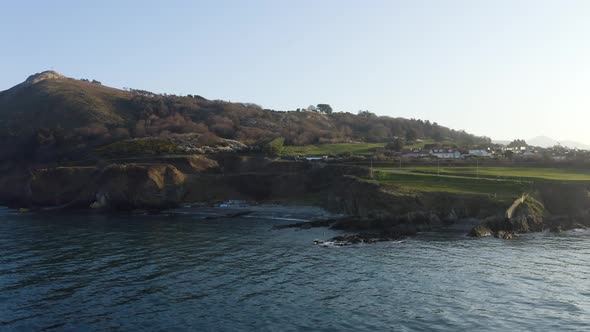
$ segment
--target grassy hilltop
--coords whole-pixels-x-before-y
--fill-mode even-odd
[[[199,145],[213,145],[221,139],[235,140],[250,146],[260,146],[280,137],[292,152],[314,149],[306,145],[342,144],[340,151],[357,148],[350,142],[362,142],[371,148],[381,146],[397,137],[412,137],[418,139],[445,140],[467,144],[488,143],[489,139],[450,129],[428,121],[377,116],[369,112],[353,113],[303,110],[279,111],[265,109],[253,103],[236,103],[206,99],[197,95],[178,96],[157,94],[141,90],[124,90],[107,87],[96,81],[73,79],[50,71],[30,76],[26,81],[8,90],[0,92],[0,136],[2,140],[3,158],[12,158],[9,152],[31,159],[71,158],[119,141],[148,138],[165,138],[191,134],[191,138],[199,137]]]

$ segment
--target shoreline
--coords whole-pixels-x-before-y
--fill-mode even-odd
[[[331,212],[322,207],[292,202],[288,204],[283,204],[237,200],[229,200],[224,202],[214,204],[200,203],[185,204],[179,207],[155,211],[141,209],[120,211],[103,209],[66,209],[44,210],[39,209],[23,210],[0,206],[0,216],[29,214],[50,215],[65,213],[97,214],[121,216],[127,214],[136,215],[170,216],[179,215],[197,217],[194,219],[213,221],[220,219],[256,219],[273,220],[281,223],[272,227],[271,230],[280,231],[286,229],[296,229],[305,230],[313,228],[326,228],[344,233],[328,239],[315,239],[313,244],[325,247],[335,247],[382,242],[396,242],[425,233],[446,233],[451,232],[474,238],[490,236],[505,240],[511,240],[531,231],[540,233],[585,232],[588,228],[584,223],[566,222],[567,216],[554,216],[545,220],[552,227],[544,227],[524,232],[514,231],[509,218],[453,218],[424,223],[392,222],[384,224],[380,219],[369,220],[354,216]],[[503,227],[509,230],[500,229],[493,223],[504,223]],[[513,204],[510,208],[512,213],[516,208]],[[557,223],[548,220],[558,221]]]
[[[500,197],[461,192],[442,192],[426,190],[409,190],[399,185],[397,181],[369,168],[336,164],[282,161],[250,156],[246,157],[233,156],[218,157],[218,162],[206,162],[214,168],[181,171],[173,164],[113,164],[102,167],[61,167],[38,169],[28,174],[6,173],[0,179],[0,201],[13,203],[8,206],[45,213],[73,210],[88,210],[94,213],[116,213],[122,211],[144,211],[141,213],[201,213],[210,219],[245,217],[269,218],[292,223],[302,223],[302,227],[314,227],[307,222],[319,219],[348,218],[330,226],[352,233],[349,238],[341,238],[342,242],[368,242],[385,241],[445,227],[467,219],[480,221],[467,233],[474,237],[492,236],[509,240],[518,234],[546,230],[559,231],[590,226],[590,199],[585,184],[570,183],[537,184],[535,191],[521,192],[513,197]]]

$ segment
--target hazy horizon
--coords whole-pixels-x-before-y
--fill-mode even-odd
[[[165,93],[202,95],[207,98],[257,103],[271,109],[288,110],[320,103],[330,103],[336,111],[356,112],[363,109],[387,116],[427,119],[449,127],[491,137],[495,140],[526,139],[542,135],[557,139],[590,143],[590,135],[584,126],[588,118],[584,112],[590,103],[585,87],[590,85],[589,51],[590,3],[583,1],[371,1],[367,2],[335,1],[284,3],[265,1],[246,3],[235,1],[198,2],[172,1],[165,3],[129,1],[122,4],[112,1],[90,4],[68,1],[17,3],[5,4],[0,23],[9,45],[2,55],[0,90],[8,89],[36,72],[52,69],[70,77],[96,79],[109,86],[136,88]]]

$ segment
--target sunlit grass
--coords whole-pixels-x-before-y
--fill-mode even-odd
[[[506,181],[491,179],[485,179],[437,176],[432,174],[414,173],[398,173],[376,172],[375,177],[378,182],[384,184],[395,185],[408,190],[422,192],[442,192],[487,195],[499,197],[517,197],[530,189],[530,183],[515,181]]]
[[[440,167],[440,169],[436,166],[417,166],[413,167],[405,167],[401,169],[406,170],[434,174],[439,173],[443,175],[468,176],[476,177],[478,175],[482,177],[506,178],[531,180],[538,179],[568,181],[590,181],[590,170],[555,168],[512,167],[476,167],[472,166]]]
[[[385,146],[385,143],[339,143],[335,144],[308,145],[302,146],[285,146],[282,153],[286,155],[318,155],[341,154],[347,152],[357,155],[368,155],[373,154],[376,148],[381,148]]]

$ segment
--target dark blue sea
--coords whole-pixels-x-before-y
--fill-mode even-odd
[[[322,228],[272,230],[272,226],[293,222],[299,216],[292,212],[276,212],[239,218],[205,219],[198,213],[177,213],[153,215],[131,214],[105,215],[85,213],[37,214],[0,210],[0,330],[5,331],[364,331],[528,331],[590,330],[590,232],[576,231],[559,234],[530,234],[511,240],[466,238],[462,229],[422,234],[404,241],[342,247],[321,247],[313,244],[314,239],[327,239],[339,233]]]

